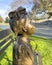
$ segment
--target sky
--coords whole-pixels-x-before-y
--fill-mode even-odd
[[[8,17],[8,11],[10,7],[12,0],[0,0],[0,14],[4,19],[7,15]],[[31,4],[23,6],[27,8],[27,12],[29,10],[30,11],[32,7],[32,5]]]
[[[0,14],[4,19],[7,15],[7,12],[10,5],[12,1],[13,0],[0,0]]]

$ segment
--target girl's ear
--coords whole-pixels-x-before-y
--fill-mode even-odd
[[[14,16],[15,17],[16,14],[15,11],[11,11],[11,13],[10,11],[8,15],[11,20]]]

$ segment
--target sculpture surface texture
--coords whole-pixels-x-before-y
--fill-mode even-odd
[[[34,54],[30,44],[29,45],[30,41],[30,38],[29,40],[30,35],[34,34],[35,30],[35,28],[30,22],[30,20],[28,16],[25,8],[21,7],[20,7],[14,11],[10,12],[9,15],[9,20],[10,18],[9,23],[12,30],[15,34],[17,39],[15,45],[14,43],[13,52],[13,65],[34,65]]]

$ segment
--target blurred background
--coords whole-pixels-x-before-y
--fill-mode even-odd
[[[9,12],[14,10],[18,8],[20,6],[21,6],[25,7],[27,12],[32,24],[36,27],[36,30],[34,35],[45,36],[45,37],[49,36],[47,37],[52,38],[52,0],[9,0],[11,1],[7,0],[0,0],[0,28],[1,28],[5,29],[10,28],[9,23],[8,25],[9,19],[8,14]]]
[[[8,14],[9,12],[14,10],[18,8],[20,6],[21,6],[25,7],[29,17],[31,21],[31,25],[32,23],[36,28],[35,27],[35,32],[31,37],[32,40],[31,40],[30,44],[32,45],[32,49],[36,52],[38,52],[36,53],[40,52],[42,59],[43,65],[52,65],[52,0],[0,0],[0,31],[4,30],[9,28],[10,29],[9,23],[9,19]],[[2,55],[1,57],[0,55],[0,65],[12,65],[13,57],[13,43],[9,45],[9,46]],[[12,33],[14,40],[15,38],[14,39],[15,35]],[[1,43],[1,39],[0,41]],[[0,48],[1,50],[1,46]]]

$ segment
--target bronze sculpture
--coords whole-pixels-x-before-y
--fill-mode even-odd
[[[16,44],[14,44],[13,53],[13,65],[34,65],[34,56],[33,51],[29,43],[30,43],[29,36],[30,38],[30,34],[31,36],[34,32],[35,28],[34,26],[30,24],[30,21],[27,15],[26,9],[22,7],[20,7],[14,11],[9,13],[9,17],[10,19],[9,23],[12,30],[15,34],[17,38]]]

